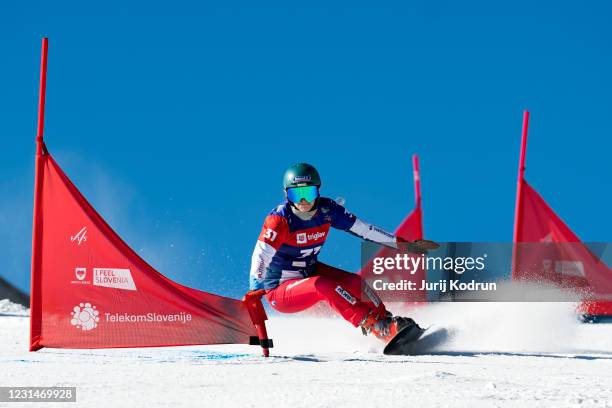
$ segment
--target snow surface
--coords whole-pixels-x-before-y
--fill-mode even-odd
[[[424,325],[435,324],[449,328],[454,334],[451,341],[429,355],[408,357],[388,357],[380,354],[381,345],[339,319],[271,317],[268,330],[276,343],[270,358],[261,358],[259,349],[252,346],[234,345],[161,348],[85,350],[45,349],[32,353],[28,351],[28,316],[0,316],[0,386],[76,386],[79,407],[322,407],[439,407],[612,407],[612,325],[581,324],[574,317],[574,305],[567,303],[447,303],[427,306],[412,312],[413,316]],[[14,310],[14,306],[0,301],[0,312]],[[18,405],[38,407],[53,405],[48,403],[22,404]],[[72,406],[64,402],[60,407]]]
[[[0,315],[8,315],[29,316],[29,310],[23,306],[12,302],[8,299],[0,299]]]

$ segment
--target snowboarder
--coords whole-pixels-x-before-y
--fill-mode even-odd
[[[286,199],[268,214],[253,252],[250,274],[250,290],[265,290],[265,296],[272,307],[281,313],[293,313],[305,310],[321,301],[325,301],[346,320],[356,327],[361,327],[364,334],[371,333],[386,342],[402,329],[416,324],[412,319],[392,315],[375,292],[367,287],[362,291],[363,280],[360,276],[317,261],[317,257],[328,235],[330,227],[346,231],[361,238],[397,249],[397,242],[406,242],[400,238],[358,218],[332,199],[320,196],[321,179],[317,170],[307,163],[298,163],[289,167],[284,174],[284,188]],[[416,241],[412,244],[415,250],[426,251],[428,245],[437,245],[428,241]]]

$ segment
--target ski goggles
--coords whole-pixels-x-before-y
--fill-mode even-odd
[[[288,200],[294,203],[299,203],[303,199],[310,203],[316,200],[319,196],[319,186],[304,186],[302,187],[293,187],[286,190]]]

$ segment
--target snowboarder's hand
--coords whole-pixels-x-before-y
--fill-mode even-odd
[[[398,249],[404,249],[411,253],[422,254],[427,254],[429,250],[433,250],[437,249],[441,246],[434,241],[428,240],[420,240],[408,241],[398,236],[396,240],[398,244]]]

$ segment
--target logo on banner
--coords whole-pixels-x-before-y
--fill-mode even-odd
[[[545,243],[550,243],[554,242],[554,238],[552,233],[548,233],[547,235],[540,239],[540,242]]]
[[[193,320],[193,316],[189,313],[183,312],[182,311],[174,314],[160,314],[152,312],[144,314],[113,313],[105,313],[105,321],[109,323],[126,323],[130,324],[135,323],[180,323],[185,324],[189,323]]]
[[[76,269],[75,267],[75,276],[79,281],[83,281],[86,276],[86,268],[81,268],[77,267]]]
[[[579,261],[566,261],[562,260],[555,262],[555,271],[563,275],[579,277],[586,278],[583,262]]]
[[[98,286],[128,290],[136,290],[136,286],[132,277],[130,269],[110,268],[93,268],[93,282],[94,286]]]
[[[81,243],[88,241],[87,240],[87,227],[85,226],[75,235],[70,237],[70,241],[74,243],[75,241],[80,247]]]
[[[115,324],[128,323],[126,324],[139,323],[179,323],[186,324],[193,321],[193,317],[190,313],[182,312],[171,314],[160,314],[152,312],[144,314],[112,313],[104,313],[106,323]],[[77,329],[84,331],[90,331],[97,327],[100,320],[100,313],[95,306],[88,302],[82,302],[75,306],[70,314],[71,318],[70,323]]]
[[[87,272],[87,268],[83,267],[76,267],[74,271],[75,276],[76,280],[73,280],[69,283],[74,284],[91,284],[91,280],[85,280],[86,278]]]
[[[75,328],[80,329],[84,331],[88,331],[92,330],[97,327],[97,323],[99,322],[99,312],[93,304],[86,302],[88,303],[81,303],[73,308],[73,310],[70,314],[72,318],[70,322]]]

